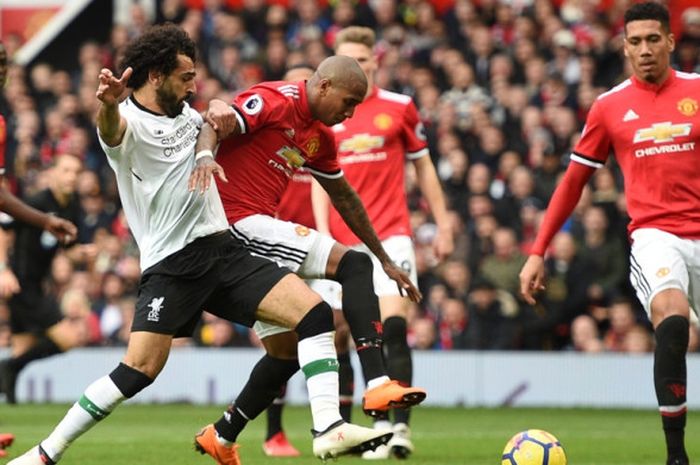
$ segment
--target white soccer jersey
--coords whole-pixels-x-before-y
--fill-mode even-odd
[[[141,269],[145,270],[198,238],[226,230],[228,226],[216,184],[212,183],[210,188],[204,195],[188,191],[188,179],[194,168],[194,148],[202,121],[201,116],[186,103],[181,114],[173,118],[152,113],[130,97],[119,105],[121,116],[127,121],[127,128],[120,146],[110,147],[100,138],[100,143],[111,167],[115,171],[121,200],[129,226],[139,247]]]

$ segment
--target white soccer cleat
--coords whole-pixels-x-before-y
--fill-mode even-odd
[[[392,431],[381,431],[348,423],[341,420],[333,424],[325,431],[321,433],[312,431],[314,435],[313,444],[313,452],[315,456],[323,460],[349,454],[360,454],[366,451],[374,450],[380,446],[386,445],[393,435]]]
[[[39,446],[35,446],[28,451],[24,454],[10,461],[7,465],[46,465],[47,463],[42,458],[39,451]],[[53,461],[49,461],[48,464],[53,464]]]
[[[407,424],[403,423],[396,423],[393,428],[393,432],[394,434],[388,444],[388,449],[390,450],[390,454],[400,459],[407,459],[414,450],[414,446],[411,440],[411,431]]]

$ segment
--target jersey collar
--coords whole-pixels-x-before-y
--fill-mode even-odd
[[[140,110],[158,117],[167,117],[167,115],[160,113],[158,113],[149,109],[137,101],[133,94],[132,93],[129,97],[130,101]]]
[[[634,75],[631,77],[632,81],[636,86],[640,88],[658,93],[671,85],[675,82],[676,78],[676,72],[674,69],[670,69],[668,77],[661,83],[659,84],[650,83],[639,79]]]

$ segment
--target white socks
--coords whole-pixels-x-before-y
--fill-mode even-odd
[[[299,364],[305,376],[313,421],[314,429],[319,432],[324,431],[332,424],[342,419],[339,410],[339,390],[338,363],[333,338],[335,333],[331,331],[300,340],[298,344],[298,354]]]
[[[79,401],[74,404],[49,436],[40,445],[54,462],[58,461],[72,442],[105,417],[125,399],[123,395],[116,386],[109,376],[104,376],[91,384],[85,391]]]

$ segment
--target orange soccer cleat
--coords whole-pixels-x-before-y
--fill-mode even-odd
[[[239,444],[234,444],[230,447],[225,446],[219,442],[215,429],[212,423],[203,428],[195,437],[195,449],[202,454],[208,454],[220,465],[241,465],[240,459],[238,453]]]
[[[389,380],[380,385],[366,391],[363,397],[363,409],[365,413],[371,416],[377,416],[379,412],[383,412],[393,408],[407,408],[418,404],[426,398],[426,391],[420,388],[412,387],[403,387],[395,380]]]
[[[264,442],[262,447],[265,454],[270,457],[296,457],[301,455],[299,451],[289,442],[284,432],[280,431]]]
[[[0,458],[4,458],[9,455],[5,449],[11,446],[15,438],[13,434],[7,433],[0,433]]]

